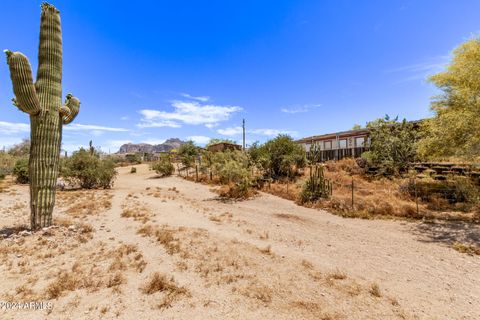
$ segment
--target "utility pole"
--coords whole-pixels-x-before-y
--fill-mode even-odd
[[[243,151],[245,151],[246,147],[245,140],[246,136],[245,135],[245,120],[244,118],[242,123],[243,133]]]

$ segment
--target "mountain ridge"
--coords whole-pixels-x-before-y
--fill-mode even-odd
[[[177,149],[186,142],[178,138],[169,138],[164,143],[160,144],[154,144],[154,145],[146,143],[131,143],[123,144],[119,149],[118,154],[135,153],[149,153],[164,152],[168,152],[174,149]]]

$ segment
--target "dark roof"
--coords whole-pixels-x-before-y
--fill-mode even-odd
[[[297,140],[297,142],[309,142],[313,140],[319,140],[331,138],[336,138],[337,136],[342,137],[348,136],[365,135],[369,133],[370,129],[364,128],[361,129],[351,130],[325,134],[307,137]]]
[[[210,147],[218,145],[229,145],[234,146],[241,147],[241,145],[233,143],[227,142],[219,142],[217,143],[208,145],[207,147]]]
[[[339,137],[346,137],[360,135],[367,135],[370,131],[370,129],[366,128],[360,128],[362,129],[351,130],[325,134],[307,137],[297,140],[296,142],[300,143],[305,142],[310,142],[313,140],[319,140]],[[419,124],[425,120],[423,119],[419,120],[409,121],[408,122],[413,124],[415,126],[421,125]]]

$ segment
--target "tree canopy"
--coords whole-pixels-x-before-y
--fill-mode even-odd
[[[387,114],[384,118],[380,118],[368,123],[366,127],[370,129],[370,137],[371,141],[369,151],[363,153],[362,157],[366,159],[369,165],[379,167],[381,173],[388,174],[397,174],[402,171],[406,170],[411,162],[415,161],[416,155],[416,143],[420,137],[420,132],[414,126],[414,124],[405,120],[399,122],[397,117],[392,120]]]
[[[419,153],[423,156],[429,158],[454,158],[476,159],[480,158],[480,39],[474,38],[462,44],[454,50],[452,62],[447,66],[446,70],[430,77],[430,81],[443,91],[440,95],[433,97],[431,107],[434,117],[426,121],[424,126],[425,138],[419,143]]]

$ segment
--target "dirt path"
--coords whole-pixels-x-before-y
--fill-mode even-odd
[[[248,201],[229,203],[219,202],[209,186],[194,183],[175,177],[156,180],[146,165],[140,165],[136,174],[130,174],[130,167],[122,168],[114,189],[111,208],[100,215],[86,217],[96,230],[92,241],[111,249],[123,244],[136,244],[147,264],[141,273],[126,272],[127,281],[115,295],[103,290],[93,298],[81,295],[82,302],[74,309],[63,308],[61,313],[53,313],[44,317],[85,319],[106,318],[135,319],[410,319],[480,319],[480,258],[456,252],[449,246],[450,236],[475,238],[480,233],[478,228],[392,221],[345,219],[322,211],[300,207],[289,201],[265,194]],[[147,296],[139,290],[156,271],[172,277],[179,288],[185,288],[186,292],[164,290]],[[106,299],[116,306],[103,313],[99,299]],[[66,306],[73,296],[68,295],[57,300],[58,305]],[[85,308],[93,304],[99,306],[93,310]]]

